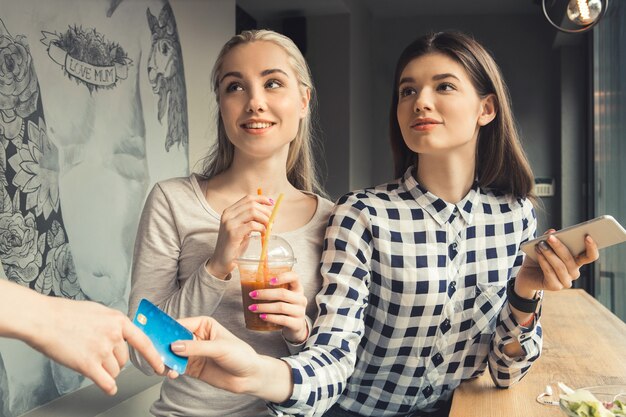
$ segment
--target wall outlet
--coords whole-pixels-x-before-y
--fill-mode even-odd
[[[534,179],[535,186],[534,184],[534,193],[539,197],[550,197],[554,196],[555,192],[555,182],[554,178],[538,177]]]

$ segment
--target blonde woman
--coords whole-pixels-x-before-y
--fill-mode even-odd
[[[314,319],[317,313],[313,300],[322,284],[319,268],[324,231],[333,204],[323,197],[312,160],[311,107],[313,88],[310,73],[303,56],[291,40],[273,31],[245,31],[227,42],[218,57],[211,77],[219,106],[217,143],[207,159],[204,174],[168,180],[157,184],[148,197],[140,223],[136,242],[129,315],[133,316],[141,298],[148,298],[174,317],[205,315],[215,317],[232,332],[266,355],[278,357],[297,352],[307,339],[311,325],[307,317]],[[274,302],[255,305],[255,312],[264,320],[282,326],[282,332],[256,332],[245,329],[238,273],[233,263],[251,232],[264,232],[275,200],[280,192],[285,196],[272,230],[290,243],[297,257],[295,270],[276,276],[276,284],[289,284],[288,289],[259,290],[251,297]],[[236,397],[187,376],[176,380],[164,380],[160,397],[151,408],[153,415],[216,416],[259,416],[267,413],[264,402],[254,397]],[[134,353],[132,361],[147,373],[151,369]],[[264,195],[257,195],[257,188],[262,188]]]

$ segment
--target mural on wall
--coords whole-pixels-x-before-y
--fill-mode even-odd
[[[40,41],[46,46],[50,58],[57,63],[70,79],[74,80],[78,83],[82,83],[92,92],[100,88],[114,88],[119,81],[128,77],[128,67],[132,62],[119,44],[106,41],[103,35],[98,33],[95,29],[86,30],[81,27],[73,26],[63,33],[59,34],[42,31],[44,38]]]
[[[59,174],[58,149],[49,141],[43,114],[36,73],[28,47],[23,36],[12,37],[0,18],[0,113],[0,203],[0,258],[7,278],[46,295],[55,295],[75,299],[85,299],[78,285],[70,249],[66,237],[59,200]]]
[[[168,130],[164,148],[168,151],[173,144],[188,146],[188,128],[185,78],[182,75],[182,53],[172,10],[169,4],[164,6],[157,19],[148,9],[147,16],[152,36],[152,45],[148,61],[148,77],[154,93],[158,95],[158,118],[161,122],[166,111],[168,111],[167,125]]]
[[[188,174],[188,122],[182,52],[171,7],[163,0],[20,0],[0,0],[0,197],[0,258],[6,278],[46,295],[92,300],[126,312],[133,243],[139,217],[147,192],[157,180]],[[15,416],[86,384],[81,376],[49,360],[20,342],[0,338],[0,417]]]

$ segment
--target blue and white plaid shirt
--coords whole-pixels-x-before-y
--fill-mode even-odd
[[[320,311],[306,349],[298,355],[283,359],[292,367],[294,386],[292,397],[284,403],[268,405],[276,414],[321,415],[336,402],[344,409],[365,416],[404,416],[416,411],[437,408],[437,402],[447,400],[462,381],[482,374],[487,366],[497,386],[507,387],[521,379],[541,352],[541,327],[537,321],[527,328],[516,323],[506,299],[506,282],[518,274],[524,256],[519,245],[535,236],[536,218],[530,201],[482,189],[476,184],[462,201],[450,205],[424,189],[417,183],[410,168],[403,178],[389,184],[350,193],[340,199],[329,220],[321,269],[325,284],[317,298]],[[504,354],[503,347],[515,339],[520,342],[526,355],[513,358]]]

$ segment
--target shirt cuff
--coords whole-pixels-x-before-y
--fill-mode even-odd
[[[535,315],[532,325],[529,327],[524,327],[518,324],[508,303],[507,302],[501,313],[500,317],[501,321],[496,328],[495,341],[496,346],[503,346],[510,343],[514,340],[517,340],[526,354],[522,356],[510,358],[503,352],[501,353],[509,360],[518,362],[526,359],[529,352],[525,345],[532,343],[539,317],[539,313],[534,313]]]
[[[292,371],[293,389],[291,397],[283,403],[267,403],[268,407],[277,415],[283,415],[277,413],[290,414],[295,409],[302,411],[303,405],[308,404],[311,395],[311,388],[310,380],[312,372],[308,373],[299,361],[290,357],[280,358],[289,365]]]
[[[202,284],[203,284],[213,289],[220,290],[224,290],[229,283],[233,275],[230,272],[223,280],[209,273],[206,268],[206,264],[210,258],[209,258],[201,264],[198,270],[198,276]]]
[[[290,354],[294,355],[300,352],[304,347],[307,341],[311,331],[312,326],[312,322],[310,318],[305,315],[305,319],[307,332],[307,337],[303,341],[299,343],[295,343],[285,338],[284,334],[281,333],[282,336],[288,349]]]

